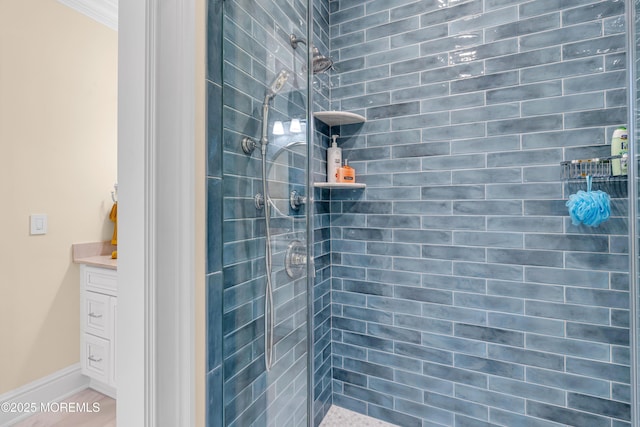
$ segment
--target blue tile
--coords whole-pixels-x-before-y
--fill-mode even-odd
[[[630,407],[628,404],[617,402],[611,400],[598,398],[575,393],[568,393],[567,397],[569,409],[570,408],[576,409],[594,414],[630,421],[631,420]]]
[[[222,268],[222,242],[220,229],[222,229],[222,180],[214,178],[207,179],[207,273],[219,272]]]
[[[522,365],[511,363],[498,361],[490,359],[459,354],[455,356],[455,366],[459,368],[468,369],[473,371],[486,373],[492,375],[522,380],[524,380],[524,368]]]
[[[530,402],[527,407],[527,414],[536,417],[545,419],[563,424],[586,425],[593,427],[607,427],[610,423],[607,418],[588,414],[578,411],[558,407],[536,402]]]
[[[624,80],[627,74],[623,71],[611,71],[613,72],[608,72],[584,76],[580,76],[566,79],[564,83],[564,89],[566,94],[570,94],[587,92],[591,92],[595,90],[600,90],[615,89],[624,86]]]
[[[492,11],[485,11],[485,13],[475,15],[471,17],[466,17],[465,19],[456,21],[450,24],[450,33],[452,34],[464,32],[475,29],[481,29],[489,26],[493,26],[505,23],[509,23],[517,20],[517,7],[514,6]]]
[[[601,362],[576,358],[567,358],[566,365],[566,372],[594,378],[598,378],[621,383],[628,384],[630,380],[630,371],[629,366],[610,363],[608,362]]]
[[[491,41],[514,37],[522,36],[560,27],[560,13],[551,13],[549,14],[526,19],[521,19],[488,28],[485,32],[485,38],[487,41]]]
[[[222,8],[223,2],[219,0],[209,0],[207,7],[207,78],[213,82],[218,84],[222,84],[222,33],[220,30],[222,23]]]
[[[423,369],[423,374],[430,376],[443,379],[457,383],[474,386],[482,388],[486,388],[487,382],[487,375],[466,370],[447,366],[439,365],[428,362],[424,362]]]
[[[597,325],[587,325],[568,322],[567,325],[567,337],[584,341],[590,341],[606,343],[611,345],[628,346],[629,344],[629,332],[628,328],[620,328]]]
[[[429,333],[422,333],[422,339],[423,345],[439,349],[450,351],[460,352],[468,354],[474,354],[480,356],[486,356],[486,347],[485,343],[473,340]],[[477,379],[477,384],[484,383],[484,381],[479,379],[485,377],[483,376],[479,377],[475,375],[471,377]],[[446,379],[448,378],[444,373],[442,378]],[[425,370],[425,375],[431,375]],[[464,381],[459,381],[464,383]]]
[[[206,371],[210,371],[220,366],[222,362],[222,343],[223,339],[222,326],[223,299],[222,296],[222,273],[215,273],[207,277],[207,286],[206,290],[207,294],[207,358],[208,362]]]
[[[391,396],[381,393],[365,388],[354,386],[349,384],[345,384],[343,392],[345,395],[357,399],[362,400],[370,404],[374,404],[382,406],[389,408],[393,408],[393,399]]]
[[[590,43],[584,41],[580,41],[575,43],[570,43],[563,45],[563,57],[567,59],[577,58],[601,54],[603,52],[611,53],[614,52],[622,52],[625,48],[625,36],[621,34],[600,38],[599,39]]]
[[[487,123],[487,129],[488,135],[503,135],[526,132],[527,133],[554,130],[562,129],[562,116],[557,114],[554,115],[541,116],[519,119],[501,120]]]
[[[419,331],[391,326],[372,323],[367,324],[367,332],[370,336],[385,338],[396,341],[407,342],[417,344],[421,343],[421,335]],[[403,364],[409,369],[408,363]],[[386,366],[390,365],[387,360]]]
[[[479,324],[481,325],[486,324],[486,313],[480,310],[466,307],[452,307],[439,304],[423,303],[423,314],[428,317],[457,321]]]
[[[499,295],[505,297],[512,297],[529,299],[564,302],[564,288],[560,286],[556,286],[545,284],[539,284],[520,282],[489,280],[487,283],[487,294],[492,295]]]
[[[521,397],[527,399],[554,404],[565,405],[565,393],[559,389],[521,381],[498,377],[491,377],[489,383],[489,389],[498,392],[508,395]]]
[[[344,364],[345,369],[363,373],[370,376],[389,380],[393,380],[393,369],[377,364],[346,358],[345,357]]]
[[[534,366],[558,371],[562,371],[564,368],[564,357],[559,355],[526,349],[515,348],[497,345],[490,345],[489,348],[488,355],[491,359],[498,360],[502,360],[529,366]]]
[[[534,73],[528,73],[531,67],[536,68],[541,72],[554,66],[546,64],[555,64],[561,60],[561,51],[559,47],[549,47],[542,49],[508,55],[502,57],[486,59],[485,63],[486,71],[493,73],[510,70],[521,69],[521,82],[526,83],[528,80],[523,77]],[[542,25],[547,25],[551,22],[544,16],[541,20]],[[520,22],[513,25],[518,27]],[[495,37],[500,37],[497,33]]]
[[[453,425],[453,413],[449,411],[432,406],[425,405],[421,402],[415,402],[398,398],[396,401],[396,408],[405,413],[421,418],[425,420],[422,425]],[[432,424],[429,422],[438,423],[436,424]]]
[[[467,276],[468,277],[491,278],[507,280],[521,280],[522,276],[522,266],[478,263],[464,262],[456,262],[453,266],[453,271],[455,275]]]
[[[457,324],[455,327],[455,331],[454,335],[457,337],[467,338],[495,343],[508,345],[516,347],[524,347],[524,334],[519,332],[510,331],[503,329],[492,328],[481,326],[461,324]]]
[[[207,374],[207,397],[206,420],[206,425],[210,427],[220,427],[224,426],[224,415],[221,403],[223,398],[222,395],[223,384],[222,375],[222,368],[218,367]]]
[[[454,412],[458,414],[465,414],[473,417],[477,419],[481,419],[488,420],[488,409],[486,406],[463,400],[425,391],[424,396],[424,402],[429,405]]]
[[[397,354],[417,358],[423,361],[429,361],[442,364],[453,365],[453,355],[449,352],[428,347],[416,345],[408,343],[396,343],[395,346],[394,353]],[[406,398],[406,396],[400,396]]]
[[[530,50],[550,46],[569,43],[590,38],[596,38],[602,35],[601,23],[595,22],[590,22],[582,24],[543,32],[524,36],[520,38],[520,46],[522,50]]]
[[[588,342],[547,336],[532,335],[527,336],[526,342],[527,348],[560,354],[564,354],[577,357],[590,358],[593,360],[608,361],[610,351],[609,346],[601,343]]]
[[[455,4],[455,3],[450,7],[443,8],[435,11],[429,11],[421,16],[421,25],[426,26],[451,21],[468,16],[472,16],[482,12],[482,2],[477,0],[472,0],[472,1]]]
[[[553,267],[563,267],[563,253],[556,251],[530,250],[500,249],[491,249],[487,249],[487,261],[490,262],[504,264],[531,265]]]
[[[511,313],[523,313],[524,310],[522,301],[518,299],[501,296],[494,296],[480,295],[469,293],[460,293],[456,295],[455,302],[457,306],[467,307],[481,309]]]
[[[470,78],[465,80],[459,80],[451,83],[451,93],[457,93],[470,92],[480,90],[486,90],[500,87],[513,86],[519,83],[518,73],[514,71],[508,71],[508,72],[493,74],[477,77]]]
[[[602,58],[598,57],[589,57],[570,61],[557,62],[541,66],[536,66],[527,68],[522,71],[522,82],[529,83],[570,77],[573,76],[589,75],[597,73],[601,73],[605,70]]]

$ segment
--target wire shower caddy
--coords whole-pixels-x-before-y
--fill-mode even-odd
[[[613,160],[620,160],[622,167],[627,163],[627,154],[621,155],[587,159],[580,159],[565,161],[561,162],[561,177],[568,185],[568,189],[570,193],[574,193],[578,190],[586,186],[586,176],[592,176],[594,187],[610,194],[611,197],[627,197],[627,175],[613,175]]]

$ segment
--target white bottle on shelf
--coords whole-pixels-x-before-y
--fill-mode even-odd
[[[337,139],[339,135],[332,135],[333,141],[331,147],[327,149],[327,183],[333,183],[337,182],[337,174],[338,170],[342,165],[342,149],[337,146]]]
[[[611,156],[622,156],[628,153],[628,132],[626,127],[618,127],[613,133],[611,141]],[[620,175],[627,175],[627,158],[621,159],[613,159],[611,162],[611,175],[617,176]]]

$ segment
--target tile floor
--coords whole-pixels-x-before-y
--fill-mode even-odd
[[[333,405],[332,405],[319,427],[395,427],[395,425],[367,416]]]

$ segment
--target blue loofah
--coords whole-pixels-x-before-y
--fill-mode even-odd
[[[573,225],[583,224],[592,227],[596,227],[609,218],[610,214],[610,198],[608,194],[599,190],[595,191],[591,191],[591,183],[592,179],[589,175],[587,178],[587,192],[581,190],[576,193],[571,195],[566,203]]]

